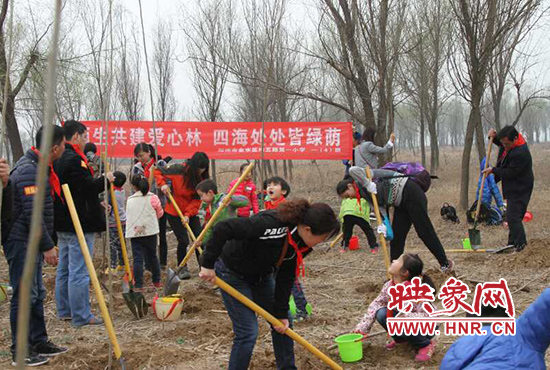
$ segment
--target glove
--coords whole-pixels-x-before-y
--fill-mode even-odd
[[[373,194],[377,194],[377,188],[375,183],[371,181],[366,187],[368,192]]]
[[[386,215],[383,218],[383,225],[384,225],[386,229],[385,238],[389,241],[393,240],[394,236],[393,230],[390,222]]]
[[[391,140],[391,139],[387,142],[386,147],[390,148],[390,149],[394,147],[394,144]]]
[[[387,229],[385,225],[383,224],[382,224],[378,226],[377,229],[378,234],[382,234],[385,238],[387,234]]]

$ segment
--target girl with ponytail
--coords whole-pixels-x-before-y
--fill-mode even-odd
[[[339,231],[340,227],[337,217],[331,207],[323,203],[310,204],[306,199],[296,199],[282,204],[275,210],[268,210],[248,218],[233,218],[220,222],[214,227],[212,236],[208,241],[201,259],[201,269],[200,276],[203,280],[213,282],[217,276],[254,301],[281,321],[284,326],[272,328],[273,346],[278,369],[296,369],[294,358],[293,340],[284,334],[290,324],[288,315],[291,287],[298,273],[303,273],[303,258],[317,245],[323,242]],[[232,321],[235,335],[228,370],[248,369],[258,333],[258,325],[255,313],[227,294],[222,292],[224,304]]]
[[[388,312],[387,306],[390,300],[389,288],[397,284],[403,283],[406,285],[411,284],[411,280],[415,277],[420,277],[423,283],[427,284],[436,290],[434,284],[430,277],[423,273],[423,262],[417,254],[406,253],[401,255],[398,259],[394,260],[390,266],[388,271],[392,278],[385,283],[379,295],[369,306],[367,312],[353,332],[364,334],[366,338],[375,320],[379,322],[382,327],[387,330],[387,317],[395,317],[399,312],[395,309]],[[393,336],[392,340],[386,344],[386,349],[392,350],[402,343],[407,343],[419,351],[415,357],[416,361],[423,362],[429,361],[435,350],[435,341],[431,340],[432,337],[419,334],[410,336],[406,335]],[[422,302],[413,302],[411,311],[400,315],[402,317],[428,317],[428,315],[422,307]]]
[[[134,277],[136,290],[143,290],[143,267],[144,263],[151,268],[153,285],[157,288],[161,288],[160,264],[156,253],[157,239],[159,232],[159,226],[158,219],[162,217],[164,213],[159,197],[149,191],[149,184],[148,179],[142,176],[136,175],[131,178],[131,183],[134,194],[128,198],[126,208],[127,223],[125,236],[131,241],[133,255]]]

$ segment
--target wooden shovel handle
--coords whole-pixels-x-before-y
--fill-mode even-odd
[[[180,218],[182,223],[186,228],[193,242],[195,242],[196,238],[192,230],[187,222],[185,222],[184,216],[176,202],[170,190],[169,189],[166,193],[170,201],[174,207]]]
[[[93,263],[84,234],[73,200],[69,186],[65,183],[62,187],[72,220],[79,242],[81,249],[90,277],[96,296],[105,325],[114,350],[115,356],[117,360],[121,358],[122,354],[107,307],[105,301]]]
[[[280,327],[283,326],[282,322],[273,316],[258,305],[225,282],[217,277],[215,279],[215,284],[227,293],[247,307],[252,310],[265,319],[272,325],[276,327]],[[320,359],[332,369],[342,370],[344,369],[340,366],[329,357],[312,345],[302,337],[291,329],[287,329],[285,334],[301,345],[314,355]]]
[[[482,178],[482,180],[480,188],[478,195],[478,200],[476,208],[476,212],[475,217],[474,226],[477,225],[478,220],[482,201],[483,191],[485,183],[486,177],[487,177],[486,172],[484,172]],[[493,142],[494,138],[491,136],[489,140],[489,141],[486,158],[484,169],[485,171],[488,167],[492,150]]]
[[[382,234],[380,240],[384,254],[384,258],[386,267],[386,270],[388,270],[390,266],[390,259],[387,246],[386,239]],[[383,221],[381,216],[379,207],[376,194],[371,193],[372,199],[378,226],[382,225]],[[368,180],[372,182],[372,176],[371,172],[370,167],[366,166],[365,170]],[[386,272],[388,278],[391,278],[389,272]]]

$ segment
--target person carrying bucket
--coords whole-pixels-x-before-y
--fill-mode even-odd
[[[399,312],[395,309],[388,313],[387,305],[390,301],[389,288],[398,284],[403,283],[406,285],[411,284],[411,280],[415,277],[420,277],[423,283],[428,285],[435,289],[435,286],[430,277],[423,273],[423,262],[417,254],[406,253],[401,255],[398,259],[394,260],[388,269],[391,279],[384,284],[380,293],[369,305],[367,312],[356,326],[353,332],[363,334],[366,338],[376,320],[387,332],[387,317],[395,317]],[[391,350],[402,344],[407,343],[418,351],[415,357],[416,361],[422,362],[426,362],[430,360],[435,350],[435,342],[432,337],[419,334],[420,335],[401,335],[393,336],[391,341],[385,345],[386,349]],[[411,312],[401,314],[401,317],[428,317],[427,313],[422,307],[423,302],[413,302]]]
[[[335,213],[329,205],[322,203],[310,204],[305,198],[285,202],[276,209],[262,212],[249,218],[232,218],[219,223],[214,227],[212,236],[208,242],[201,258],[201,271],[199,276],[206,281],[212,282],[218,277],[249,298],[280,320],[284,326],[272,328],[272,337],[277,369],[291,370],[296,368],[294,354],[293,339],[283,334],[290,325],[288,313],[290,292],[296,276],[303,268],[303,258],[317,245],[327,240],[341,229]],[[233,324],[234,338],[228,370],[241,370],[248,369],[258,333],[257,317],[254,312],[226,293],[222,292],[223,301]]]

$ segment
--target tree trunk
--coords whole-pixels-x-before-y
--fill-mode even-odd
[[[11,94],[8,98],[6,121],[6,125],[7,133],[12,151],[13,164],[17,162],[24,154],[20,133],[19,132],[14,109],[14,98]]]
[[[286,160],[283,160],[283,174],[285,179],[288,179],[288,175],[287,164]]]
[[[292,160],[288,160],[288,164],[289,170],[290,179],[292,182],[293,178],[293,164]]]
[[[421,160],[422,166],[426,167],[426,158],[425,137],[425,128],[424,115],[423,110],[421,110],[420,115],[420,140],[421,156]]]
[[[216,161],[215,159],[211,159],[211,175],[212,179],[216,184],[217,182],[216,165]]]
[[[467,210],[469,207],[469,177],[470,157],[473,144],[473,140],[476,126],[476,111],[475,113],[476,108],[475,107],[471,110],[467,126],[462,158],[461,173],[460,198],[459,205],[462,210]]]

